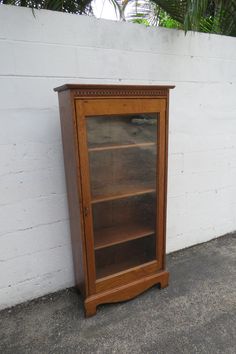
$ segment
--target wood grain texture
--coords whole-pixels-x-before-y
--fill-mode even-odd
[[[105,292],[102,292],[87,298],[84,303],[85,313],[86,317],[92,316],[96,314],[96,309],[98,305],[107,303],[111,303],[129,300],[137,296],[142,293],[156,284],[160,284],[160,288],[164,288],[168,286],[169,276],[168,272],[164,271],[156,274],[151,275],[125,285],[118,287],[120,288],[111,289]]]
[[[94,232],[94,238],[95,250],[104,248],[112,246],[117,244],[122,243],[139,238],[145,237],[155,233],[155,230],[149,226],[141,224],[140,225],[136,222],[137,223],[132,224],[116,226],[100,229]]]
[[[96,293],[104,292],[104,291],[122,286],[122,285],[131,283],[132,282],[142,278],[146,276],[154,274],[160,271],[159,266],[156,260],[149,262],[145,264],[139,265],[130,269],[127,269],[122,272],[105,277],[97,280],[96,283]]]
[[[164,270],[166,266],[166,233],[167,213],[167,199],[168,171],[168,151],[169,131],[169,89],[168,91],[166,100],[165,121],[165,152],[164,171],[165,176],[164,177],[164,193],[163,214],[163,235],[162,256],[162,266]]]
[[[139,147],[138,148],[154,146],[156,144],[151,142],[152,143],[148,143],[130,144],[116,145],[110,146],[106,146],[91,148],[88,149],[89,152],[95,152],[111,150],[124,149],[135,148]]]
[[[130,186],[128,191],[118,192],[117,192],[114,194],[110,193],[107,195],[103,195],[94,197],[91,201],[91,203],[96,204],[94,203],[99,203],[111,200],[114,200],[121,199],[133,196],[137,196],[142,195],[149,193],[154,193],[156,190],[153,188],[142,188],[135,186],[132,187]]]
[[[157,140],[158,142],[157,167],[157,192],[158,190],[157,196],[158,200],[157,201],[157,213],[156,217],[157,221],[157,241],[156,245],[157,259],[162,269],[164,269],[162,256],[163,252],[164,237],[164,225],[165,221],[164,217],[165,201],[165,181],[166,177],[165,162],[166,146],[165,141],[166,137],[165,133],[166,119],[166,111],[160,111]]]
[[[88,283],[89,295],[95,293],[95,284],[96,276],[95,265],[94,248],[93,225],[93,220],[91,199],[90,180],[89,160],[88,158],[87,139],[85,118],[85,114],[83,105],[83,101],[75,101],[77,124],[77,130],[79,142],[79,147],[78,145],[80,160],[81,186],[83,204],[83,208],[82,212],[84,223],[85,242],[87,263],[87,269],[88,275],[87,279]]]
[[[55,89],[58,93],[59,99],[64,155],[68,196],[72,245],[76,283],[83,296],[86,316],[90,316],[96,313],[96,308],[99,304],[127,300],[131,299],[159,282],[161,289],[168,285],[169,273],[165,271],[166,204],[167,182],[168,117],[169,99],[169,89],[174,86],[158,86],[78,85],[70,84]],[[103,135],[99,135],[96,143],[88,148],[86,121],[91,121],[92,117],[113,116],[138,113],[152,114],[158,114],[157,135],[157,145],[151,140],[143,141],[133,144],[126,141],[123,145],[119,138],[113,146],[103,142]],[[125,181],[119,185],[109,184],[109,176],[105,171],[101,175],[104,180],[101,186],[106,186],[104,191],[98,188],[99,184],[91,173],[90,162],[90,154],[96,157],[107,152],[111,155],[103,156],[101,161],[106,161],[108,168],[110,157],[114,163],[118,155],[117,151],[124,151],[131,161],[134,161],[131,151],[137,150],[141,158],[144,149],[153,148],[155,152],[155,144],[157,147],[156,163],[157,169],[155,186],[147,179],[139,185]],[[142,216],[137,205],[139,198],[143,200],[146,210],[152,209],[155,204],[155,192],[157,196],[156,213],[156,230],[151,222],[140,224]],[[123,166],[118,158],[118,169],[112,178],[115,182],[122,179],[122,173],[129,175],[127,168],[119,168]],[[99,160],[95,159],[96,165],[95,172],[99,176]],[[132,204],[129,198],[136,198],[135,209],[131,210]],[[130,218],[134,220],[135,224],[126,224]],[[95,138],[97,125],[92,131]],[[91,181],[95,181],[95,187],[91,185]],[[116,126],[120,122],[114,120]],[[109,216],[109,208],[113,209]],[[125,215],[121,214],[125,209]],[[126,201],[123,207],[122,202]],[[135,173],[136,177],[140,175]],[[96,224],[98,229],[94,228]]]
[[[65,170],[67,189],[68,206],[69,210],[72,247],[75,276],[75,283],[85,298],[88,294],[87,269],[87,264],[85,248],[85,243],[82,212],[82,199],[81,192],[80,169],[78,149],[77,123],[74,111],[73,97],[69,91],[65,91],[59,93],[59,102],[62,138]]]
[[[157,99],[153,98],[141,98],[137,99],[133,98],[123,98],[116,99],[118,98],[112,99],[114,98],[108,99],[101,98],[99,99],[95,98],[91,99],[83,99],[83,110],[86,117],[90,117],[104,115],[104,113],[107,115],[112,115],[148,113],[159,112],[166,109],[166,100],[161,98]]]

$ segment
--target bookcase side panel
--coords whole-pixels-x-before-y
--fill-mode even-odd
[[[85,298],[88,293],[87,274],[86,255],[84,238],[82,204],[79,161],[77,128],[73,96],[70,91],[59,92],[59,100],[60,114],[63,149],[64,160],[67,191],[68,206],[70,221],[70,227],[72,247],[75,276],[75,282],[76,286]]]
[[[164,238],[163,239],[162,262],[162,269],[165,270],[166,266],[166,240],[167,220],[167,195],[168,189],[167,191],[168,183],[168,160],[169,154],[168,156],[169,142],[169,89],[167,92],[166,104],[165,119],[165,162],[164,171],[165,175],[164,198],[164,204],[163,208],[164,208],[163,224],[164,228],[163,233]]]

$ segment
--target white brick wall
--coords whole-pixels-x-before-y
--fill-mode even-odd
[[[181,31],[145,27],[47,11],[35,11],[35,18],[30,9],[0,5],[0,12],[0,215],[0,309],[74,284],[73,276],[66,196],[57,97],[52,89],[67,82],[88,83],[175,84],[176,88],[171,93],[170,120],[170,141],[167,246],[169,252],[211,239],[236,229],[236,42],[235,38],[203,34],[185,34]]]

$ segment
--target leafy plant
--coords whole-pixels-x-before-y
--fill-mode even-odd
[[[0,0],[0,3],[4,4],[21,6],[25,7],[29,7],[35,9],[45,9],[70,13],[81,14],[92,14],[92,11],[91,0]]]
[[[125,2],[125,10],[129,9],[129,11],[125,17],[123,11],[123,15],[127,20],[146,25],[146,21],[150,25],[167,27],[172,28],[180,28],[186,31],[190,30],[236,36],[236,0],[130,0]],[[124,2],[121,0],[110,0],[118,6]]]
[[[154,2],[170,15],[175,20],[182,24],[185,31],[190,30],[222,34],[227,35],[236,36],[236,0],[166,0],[151,0]]]

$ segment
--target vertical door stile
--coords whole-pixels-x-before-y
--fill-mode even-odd
[[[78,133],[78,140],[80,161],[81,175],[83,207],[83,214],[85,234],[86,252],[87,263],[88,273],[88,281],[89,295],[95,294],[95,284],[96,278],[94,252],[93,224],[91,201],[90,178],[88,155],[87,137],[84,107],[82,100],[76,100],[76,105]]]
[[[157,146],[158,150],[157,157],[157,237],[156,248],[157,260],[160,268],[164,267],[163,266],[163,256],[162,252],[164,245],[165,221],[164,219],[165,215],[164,211],[165,205],[165,159],[166,147],[165,126],[166,122],[165,111],[164,106],[159,112],[159,122],[157,136]]]

